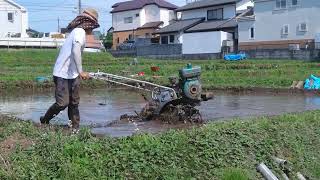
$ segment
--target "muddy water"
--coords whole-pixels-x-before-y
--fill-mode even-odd
[[[120,115],[125,114],[134,114],[134,111],[140,111],[145,104],[143,97],[138,92],[121,89],[100,89],[102,90],[82,91],[81,93],[80,112],[82,125],[92,127],[92,132],[99,135],[122,136],[126,136],[142,132],[160,132],[172,128],[183,128],[187,125],[170,125],[157,122],[127,123],[117,123],[109,126],[110,123],[119,119]],[[251,94],[233,94],[215,93],[215,99],[204,103],[199,108],[205,120],[224,120],[236,117],[243,118],[264,115],[276,115],[288,112],[297,112],[316,109],[320,108],[320,96],[301,94]],[[0,113],[14,116],[26,120],[32,120],[39,123],[39,117],[44,114],[47,109],[54,101],[53,92],[27,92],[6,93],[1,93],[0,98]],[[67,110],[56,116],[52,122],[54,124],[65,125],[68,123]]]

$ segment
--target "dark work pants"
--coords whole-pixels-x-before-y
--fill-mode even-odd
[[[53,76],[53,80],[54,78],[55,88],[55,97],[56,101],[48,110],[44,118],[45,121],[48,122],[55,116],[57,115],[67,107],[68,107],[68,115],[70,121],[71,119],[72,123],[72,127],[75,128],[79,128],[80,119],[79,108],[78,109],[79,105],[80,98],[79,94],[80,88],[80,76],[75,79],[65,79],[58,77]]]

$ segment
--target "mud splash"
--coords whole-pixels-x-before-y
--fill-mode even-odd
[[[190,124],[169,124],[162,121],[149,121],[145,122],[137,121],[118,121],[121,115],[125,114],[132,115],[139,111],[145,106],[146,102],[139,92],[123,89],[98,89],[100,90],[82,91],[81,95],[80,109],[81,115],[81,125],[91,127],[94,134],[101,135],[107,135],[116,137],[125,136],[129,136],[136,133],[142,133],[146,132],[157,133],[170,129],[185,128],[190,127]],[[285,93],[278,94],[272,93],[252,93],[248,94],[244,93],[227,93],[219,92],[215,94],[215,99],[207,102],[203,102],[199,109],[203,119],[207,121],[214,121],[231,119],[235,117],[244,118],[265,115],[276,115],[289,112],[299,112],[317,109],[320,107],[320,97],[313,94],[305,94],[301,93],[297,94]],[[0,96],[0,114],[10,115],[25,120],[31,120],[37,123],[39,122],[39,117],[44,114],[47,109],[54,101],[52,92],[35,92],[19,91],[14,93],[2,93]],[[65,126],[68,122],[67,113],[62,111],[51,123]]]

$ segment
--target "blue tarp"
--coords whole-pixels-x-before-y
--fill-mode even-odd
[[[309,75],[311,76],[307,79],[305,81],[304,89],[311,90],[316,90],[320,89],[320,78],[314,75]]]
[[[225,60],[230,61],[236,61],[243,60],[247,58],[246,55],[247,54],[228,54],[230,55],[225,55],[224,58]]]

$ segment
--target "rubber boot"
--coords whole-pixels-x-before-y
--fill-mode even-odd
[[[299,81],[295,87],[297,89],[302,90],[304,87],[304,81]]]
[[[72,126],[70,126],[74,129],[79,129],[80,125],[80,115],[78,105],[69,105],[68,108],[68,117],[70,121],[71,119]]]
[[[48,110],[45,115],[45,116],[40,117],[40,122],[43,124],[49,124],[50,120],[54,118],[54,117],[60,113],[60,111],[64,109],[65,108],[62,108],[58,105],[56,103],[52,105]]]
[[[294,89],[298,83],[298,81],[293,81],[292,85],[289,87],[292,89]]]

